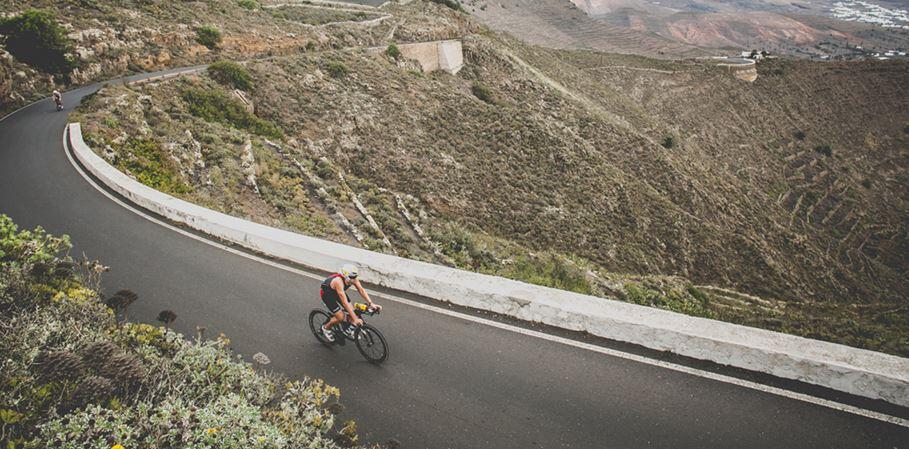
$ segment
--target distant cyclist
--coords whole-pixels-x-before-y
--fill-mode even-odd
[[[55,89],[52,94],[53,100],[55,104],[58,111],[63,109],[62,100],[62,95],[59,91]]]
[[[331,329],[336,325],[344,321],[344,314],[346,310],[348,321],[354,326],[360,326],[364,322],[355,314],[346,292],[351,286],[355,286],[358,293],[368,304],[372,310],[381,310],[381,306],[373,302],[361,284],[358,278],[358,268],[352,264],[346,264],[336,273],[331,275],[322,282],[320,293],[321,299],[332,314],[331,318],[321,329],[323,336],[329,341],[334,341],[335,338]],[[355,327],[348,327],[347,332],[353,332]]]

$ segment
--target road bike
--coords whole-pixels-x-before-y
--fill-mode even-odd
[[[365,322],[365,316],[379,315],[379,310],[372,309],[361,303],[354,303],[353,308],[355,313],[364,323],[360,326],[355,327],[344,320],[332,328],[335,341],[329,341],[321,332],[321,328],[329,321],[331,314],[325,309],[313,309],[309,315],[309,323],[311,331],[318,341],[328,346],[335,345],[344,345],[347,340],[352,340],[363,357],[371,363],[380,364],[388,358],[388,346],[385,338],[379,330]],[[354,328],[352,334],[348,334],[350,328]]]

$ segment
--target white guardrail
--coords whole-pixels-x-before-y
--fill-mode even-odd
[[[90,149],[83,140],[80,123],[73,123],[68,126],[68,141],[75,158],[98,180],[136,205],[201,232],[259,252],[321,270],[334,270],[344,262],[354,262],[361,266],[367,280],[379,285],[451,303],[572,330],[583,331],[601,337],[636,344],[649,348],[809,383],[869,398],[880,399],[903,406],[909,406],[909,359],[861,349],[707,319],[529,284],[517,281],[450,268],[369,251],[273,228],[200,207],[147,187],[114,168]]]

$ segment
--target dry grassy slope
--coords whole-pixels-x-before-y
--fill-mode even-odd
[[[898,87],[907,80],[902,64],[850,65],[782,64],[783,75],[766,74],[755,87],[738,81],[719,70],[695,64],[671,64],[635,58],[534,49],[509,40],[475,39],[466,41],[467,67],[459,79],[440,76],[428,80],[412,77],[381,60],[351,57],[352,77],[330,89],[301,88],[295,81],[314,67],[296,59],[251,65],[255,72],[276,80],[256,93],[263,112],[309,138],[328,142],[334,160],[355,174],[382,185],[417,196],[446,219],[464,222],[531,247],[580,255],[614,271],[679,274],[703,282],[731,285],[758,294],[787,298],[894,300],[906,293],[904,253],[887,251],[905,247],[906,206],[894,193],[900,191],[895,183],[879,180],[879,188],[865,189],[859,184],[866,178],[881,178],[874,164],[885,166],[902,157],[898,145],[906,117],[906,96]],[[488,105],[467,94],[472,79],[492,87],[500,104]],[[305,114],[281,106],[281,92],[294,91],[303,101]],[[671,133],[681,140],[679,147],[668,151],[652,143]],[[545,73],[545,81],[508,56],[514,55]],[[810,148],[827,143],[835,149],[830,159]],[[792,143],[792,132],[801,129],[809,135],[805,142]],[[822,168],[806,176],[797,161]],[[841,203],[849,205],[821,224],[827,213]],[[573,94],[568,96],[546,84],[552,80]],[[815,195],[795,207],[792,198]],[[866,217],[854,230],[852,215]]]
[[[691,248],[698,257],[688,258],[689,265],[661,267],[673,271],[691,272],[701,280],[734,285],[762,295],[895,301],[906,296],[907,202],[900,183],[905,181],[907,102],[907,68],[901,63],[836,64],[773,62],[762,66],[762,76],[754,86],[736,81],[720,72],[680,65],[670,73],[652,70],[652,64],[615,63],[637,68],[614,69],[597,54],[564,57],[565,53],[536,49],[527,58],[545,70],[557,73],[575,90],[604,101],[603,107],[625,112],[638,128],[659,130],[681,137],[681,149],[667,152],[668,167],[662,168],[640,158],[629,158],[626,170],[652,180],[665,197],[693,215],[689,225],[710,228],[710,239]],[[813,148],[830,144],[834,156],[827,157]],[[792,136],[798,129],[808,134],[803,143]],[[566,65],[586,69],[572,71]]]

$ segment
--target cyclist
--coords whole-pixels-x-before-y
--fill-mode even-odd
[[[57,109],[60,110],[62,109],[62,95],[57,89],[53,90],[52,97]]]
[[[336,325],[344,321],[344,314],[346,310],[348,320],[352,325],[343,331],[353,338],[354,326],[359,326],[364,323],[355,313],[346,293],[347,289],[354,286],[361,297],[365,299],[371,309],[376,310],[381,310],[381,306],[373,302],[361,284],[358,278],[358,268],[352,264],[346,264],[336,273],[331,275],[322,282],[320,292],[321,299],[332,314],[332,316],[326,324],[322,326],[321,332],[328,341],[334,341],[335,338],[331,329]]]

